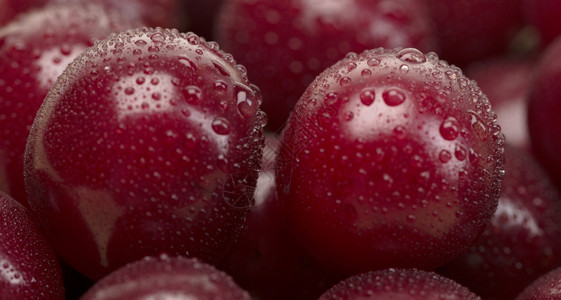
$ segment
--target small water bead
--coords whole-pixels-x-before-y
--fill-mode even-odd
[[[220,135],[226,135],[230,133],[230,125],[228,121],[226,119],[219,117],[214,120],[211,125],[214,132]]]
[[[341,86],[346,86],[350,85],[352,81],[351,78],[348,77],[344,77],[339,80],[340,87]]]
[[[376,58],[372,58],[368,60],[367,63],[369,66],[373,67],[377,66],[381,63],[380,59]]]
[[[403,61],[411,63],[422,63],[426,62],[426,58],[424,54],[419,50],[414,48],[407,48],[400,50],[396,55],[397,58]]]
[[[134,42],[135,44],[136,45],[140,47],[147,45],[147,42],[143,40],[139,39],[141,40],[138,40]]]
[[[405,64],[401,65],[399,69],[400,71],[400,72],[404,73],[408,73],[409,71],[409,66]]]
[[[442,150],[439,154],[439,159],[442,163],[446,163],[450,161],[452,158],[452,154],[447,150]]]
[[[216,92],[220,93],[222,94],[227,92],[228,86],[225,82],[221,80],[217,80],[214,84],[214,88]]]
[[[165,36],[161,33],[155,33],[151,35],[150,39],[155,43],[163,43],[165,40]]]
[[[156,92],[152,94],[152,99],[157,101],[161,99],[161,94],[157,92]]]
[[[127,87],[126,89],[125,87],[124,93],[127,95],[131,95],[135,93],[135,89],[131,87]]]
[[[336,93],[334,92],[330,92],[325,95],[324,100],[325,104],[329,105],[333,105],[334,104],[338,101],[339,97],[340,96]]]
[[[374,102],[375,98],[375,90],[373,89],[366,89],[362,91],[360,95],[360,99],[361,103],[367,106],[369,106]]]
[[[155,46],[150,46],[148,49],[149,52],[152,53],[158,53],[160,51],[159,47]]]
[[[141,85],[145,82],[145,78],[143,77],[139,77],[136,79],[136,83],[139,85]]]
[[[367,78],[371,76],[372,75],[372,71],[368,69],[364,69],[361,71],[361,75],[363,78]]]
[[[454,153],[456,158],[460,161],[462,161],[466,159],[467,157],[467,153],[466,149],[462,146],[460,145],[456,145]]]
[[[200,88],[192,85],[185,88],[183,93],[187,102],[191,104],[198,104],[201,100],[202,96],[202,92]]]
[[[440,133],[441,136],[446,140],[447,140],[451,141],[456,139],[459,135],[459,124],[456,118],[452,117],[447,117],[442,123],[439,129]]]
[[[386,90],[382,95],[382,97],[385,103],[390,106],[396,106],[402,104],[406,99],[406,95],[401,91],[397,89],[393,88],[392,89]]]

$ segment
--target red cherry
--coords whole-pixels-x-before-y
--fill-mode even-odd
[[[129,264],[113,272],[99,281],[79,299],[84,300],[113,300],[128,299],[132,300],[151,299],[191,299],[210,300],[214,299],[243,300],[251,300],[250,295],[237,286],[230,276],[225,273],[219,271],[212,266],[193,258],[175,257],[173,258],[163,255],[158,258],[148,257]]]
[[[505,173],[498,208],[489,226],[480,238],[464,255],[443,267],[439,272],[459,282],[486,299],[512,299],[536,278],[561,264],[561,202],[555,187],[537,161],[527,153],[508,145],[505,149]]]
[[[23,174],[23,156],[28,133],[37,111],[54,82],[68,64],[96,40],[104,38],[114,31],[119,31],[134,27],[138,23],[128,23],[120,20],[120,16],[98,5],[85,3],[76,3],[61,5],[50,5],[23,15],[15,21],[0,29],[0,129],[0,189],[8,193],[27,207]]]
[[[466,288],[455,282],[432,272],[413,269],[386,269],[375,272],[372,272],[356,275],[349,278],[336,285],[321,296],[318,300],[341,300],[394,299],[423,300],[428,299],[475,300],[480,298]]]
[[[43,6],[49,0],[0,0],[0,27],[8,23],[14,19],[17,15],[25,12],[31,9]]]
[[[114,35],[90,48],[75,60],[59,78],[41,107],[32,127],[26,151],[26,185],[30,206],[37,220],[61,256],[79,271],[92,278],[98,278],[127,263],[145,256],[165,253],[198,257],[209,262],[216,262],[224,256],[242,227],[251,201],[258,174],[263,140],[263,113],[259,110],[260,96],[257,89],[248,82],[243,67],[237,65],[230,55],[218,50],[218,45],[191,34],[181,34],[174,30],[145,28]]]
[[[274,130],[281,128],[295,104],[306,88],[320,72],[342,58],[350,51],[358,52],[377,47],[415,47],[427,51],[435,49],[434,38],[427,9],[423,1],[413,0],[334,0],[327,1],[305,0],[279,1],[275,0],[227,0],[217,22],[217,38],[221,45],[247,67],[249,75],[262,90],[264,97],[263,109],[268,114],[269,122],[268,127]]]
[[[378,49],[350,55],[322,73],[300,99],[283,132],[276,176],[279,198],[287,203],[293,230],[305,248],[324,265],[348,273],[391,267],[433,268],[459,255],[473,243],[484,230],[497,206],[503,169],[503,139],[488,100],[475,83],[464,76],[458,68],[450,66],[432,53],[425,55],[415,48],[398,50]]]
[[[561,2],[556,0],[542,0],[538,1],[530,0],[521,0],[522,9],[526,22],[533,26],[538,32],[540,36],[542,45],[546,46],[550,44],[555,38],[561,34],[561,21],[558,16],[561,12]]]
[[[533,150],[537,158],[558,186],[561,186],[561,150],[561,120],[559,117],[561,114],[561,85],[559,85],[559,79],[561,76],[561,61],[558,59],[561,54],[561,39],[557,39],[546,49],[536,67],[534,80],[531,88],[528,109],[528,119],[529,133]]]
[[[543,275],[537,279],[524,289],[522,293],[516,297],[516,300],[531,300],[554,299],[559,299],[559,291],[561,288],[561,266]]]
[[[5,193],[0,191],[0,299],[64,299],[64,288],[62,275],[56,254],[32,219],[31,215],[26,208]]]

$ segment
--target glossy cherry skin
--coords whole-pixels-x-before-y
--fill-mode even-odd
[[[535,77],[531,88],[528,109],[528,123],[531,142],[533,150],[537,158],[552,178],[557,186],[561,186],[561,150],[561,120],[559,117],[561,114],[561,87],[558,80],[561,76],[561,63],[559,59],[561,55],[561,39],[552,43],[541,56],[535,71]]]
[[[111,300],[128,299],[132,300],[153,299],[186,299],[209,300],[250,300],[251,298],[249,294],[237,286],[230,276],[195,258],[171,257],[162,254],[159,258],[147,257],[138,261],[128,264],[105,277],[98,282],[79,299],[82,300]]]
[[[360,274],[352,276],[334,286],[320,297],[318,300],[340,300],[395,299],[420,300],[425,299],[475,300],[480,298],[465,287],[449,279],[432,272],[414,269],[386,269],[378,271]]]
[[[523,25],[523,19],[520,6],[521,0],[457,0],[453,1],[443,0],[428,0],[435,27],[435,31],[440,49],[439,56],[450,63],[464,67],[476,61],[506,53],[511,42]]]
[[[521,292],[524,287],[543,274],[561,265],[561,200],[555,187],[539,164],[529,153],[508,145],[505,149],[505,173],[498,208],[491,221],[490,225],[479,239],[464,255],[445,265],[438,271],[446,276],[459,282],[486,299],[512,299]]]
[[[545,46],[549,45],[561,32],[561,21],[559,18],[559,14],[561,11],[561,2],[554,0],[542,0],[538,1],[528,0],[521,0],[522,4],[522,10],[524,14],[525,21],[534,27],[538,32],[541,39],[541,44]]]
[[[0,191],[0,299],[64,299],[64,291],[63,278],[57,256],[33,220],[31,215],[27,209],[7,194]]]
[[[174,30],[146,28],[120,33],[98,43],[78,57],[59,78],[40,109],[32,127],[26,151],[26,186],[30,206],[37,220],[60,255],[74,268],[91,278],[96,279],[127,263],[145,256],[165,253],[198,257],[209,262],[215,262],[222,258],[235,240],[245,220],[257,179],[263,143],[263,113],[259,110],[260,96],[258,89],[249,83],[242,67],[237,65],[231,56],[219,50],[217,43],[209,43],[193,34],[181,34]]]
[[[325,266],[348,273],[391,267],[433,268],[465,252],[484,230],[497,206],[503,168],[503,138],[487,99],[473,82],[466,78],[458,68],[449,66],[432,52],[425,56],[418,49],[398,50],[375,49],[358,55],[352,54],[318,76],[299,101],[282,134],[282,146],[277,161],[276,181],[279,198],[287,204],[293,231],[305,248]]]
[[[282,127],[294,105],[307,87],[319,73],[343,57],[350,51],[358,52],[377,47],[415,47],[426,51],[435,50],[434,37],[427,10],[424,2],[415,0],[331,0],[327,1],[307,0],[289,0],[285,1],[267,0],[231,0],[225,2],[217,23],[217,39],[225,49],[233,54],[248,70],[249,75],[262,90],[264,97],[263,108],[269,119],[268,128],[275,131]]]
[[[505,136],[506,142],[513,146],[529,150],[531,149],[531,143],[529,135],[527,118],[529,94],[533,77],[533,72],[535,63],[535,59],[531,57],[520,59],[501,58],[482,61],[471,65],[466,70],[466,75],[477,82],[482,91],[487,95],[492,106],[495,112],[502,131]]]
[[[27,206],[23,174],[23,159],[28,133],[34,118],[40,105],[57,78],[71,61],[87,48],[93,45],[94,41],[104,38],[113,32],[136,27],[138,23],[123,22],[119,15],[98,5],[82,3],[51,5],[25,14],[16,20],[0,29],[0,129],[0,188],[22,203]]]
[[[561,288],[561,268],[557,268],[541,276],[525,288],[522,293],[517,296],[515,300],[531,300],[554,299],[559,299],[559,291]]]
[[[4,25],[8,23],[14,19],[17,15],[25,12],[31,9],[40,7],[49,1],[47,0],[0,0],[0,7],[3,9],[0,9],[0,26]]]
[[[234,278],[236,282],[255,297],[259,299],[277,300],[292,299],[296,300],[315,299],[334,284],[343,278],[338,274],[330,271],[322,267],[309,256],[299,245],[298,241],[290,231],[288,217],[285,203],[279,201],[276,191],[274,172],[274,164],[280,144],[278,137],[274,134],[267,134],[266,136],[262,167],[257,184],[255,194],[255,204],[249,211],[246,224],[243,229],[237,242],[232,248],[224,261],[220,262],[219,267]]]

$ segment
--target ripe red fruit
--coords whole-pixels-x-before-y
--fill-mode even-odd
[[[561,288],[561,267],[553,270],[543,275],[537,279],[524,289],[522,293],[516,297],[516,300],[531,300],[554,299],[559,299],[559,292]]]
[[[282,134],[282,146],[277,162],[276,180],[279,198],[287,203],[292,226],[301,243],[324,265],[348,273],[391,267],[433,268],[450,260],[465,251],[483,232],[497,206],[503,168],[503,138],[487,99],[474,82],[466,78],[458,68],[449,66],[432,52],[426,55],[411,48],[399,50],[374,49],[358,55],[351,54],[318,76],[299,101]]]
[[[26,208],[5,193],[0,192],[0,299],[64,299],[64,290],[62,274],[56,254],[46,240],[37,225],[33,222],[32,217]]]
[[[525,21],[534,27],[538,32],[541,39],[541,44],[545,46],[549,45],[555,38],[561,34],[561,21],[558,16],[561,12],[561,2],[557,0],[542,0],[538,1],[530,0],[521,0],[522,9]]]
[[[56,79],[70,62],[88,47],[92,46],[95,40],[104,38],[113,32],[135,27],[137,23],[128,23],[120,20],[120,16],[98,5],[85,3],[76,3],[61,5],[50,5],[23,15],[15,21],[0,28],[0,189],[9,194],[22,203],[27,206],[23,174],[23,157],[28,133],[36,113],[44,98]]]
[[[439,272],[457,281],[486,299],[513,299],[526,286],[538,277],[556,267],[561,265],[561,201],[555,187],[537,161],[527,153],[508,145],[505,149],[505,173],[498,207],[489,226],[480,238],[465,254],[444,266]]]
[[[272,0],[231,0],[225,2],[217,22],[217,40],[247,68],[250,76],[261,89],[264,96],[263,110],[267,113],[269,120],[268,127],[274,130],[281,129],[294,105],[306,88],[320,72],[342,58],[350,51],[358,52],[377,47],[415,47],[425,51],[435,50],[434,37],[427,9],[423,1],[413,0],[337,0],[333,1],[297,0],[282,1]]]
[[[440,49],[439,56],[444,60],[456,65],[465,66],[472,62],[506,53],[509,45],[514,37],[523,26],[523,20],[521,8],[521,0],[428,0],[428,2],[436,30],[435,31]]]
[[[534,59],[526,58],[524,59],[494,59],[473,64],[466,71],[466,75],[477,82],[484,94],[488,96],[490,102],[496,114],[506,141],[513,146],[530,150],[531,144],[528,130],[527,115],[529,94],[533,77],[533,72],[535,63]]]
[[[561,114],[561,85],[559,85],[559,79],[561,76],[561,61],[558,59],[561,54],[561,39],[557,39],[548,47],[540,59],[539,64],[535,70],[535,77],[531,88],[528,109],[528,119],[529,133],[533,150],[537,158],[552,178],[558,187],[561,186],[561,150],[561,120],[559,117]]]
[[[471,299],[475,300],[480,298],[466,288],[455,282],[432,272],[425,271],[414,269],[386,269],[375,272],[365,273],[353,276],[336,285],[321,296],[318,300],[340,300],[395,299],[419,300],[432,299],[467,300]]]
[[[257,88],[250,84],[242,67],[236,64],[231,56],[219,50],[216,43],[206,41],[193,34],[182,34],[174,30],[145,28],[121,33],[100,42],[77,58],[59,78],[41,107],[32,127],[26,151],[26,185],[30,206],[37,220],[61,256],[79,271],[92,278],[98,278],[127,263],[145,256],[163,253],[194,256],[214,263],[225,255],[243,225],[252,197],[257,178],[262,150],[264,114],[258,109],[261,99]]]
[[[25,12],[33,8],[39,7],[43,5],[49,1],[47,0],[0,0],[0,26],[4,25],[8,23],[14,19],[17,15]]]
[[[139,299],[187,299],[210,300],[251,300],[250,295],[237,286],[230,276],[216,269],[212,266],[193,258],[173,257],[163,255],[157,258],[147,257],[138,261],[128,264],[105,277],[98,282],[79,299],[84,300],[113,300],[128,299],[132,300]]]

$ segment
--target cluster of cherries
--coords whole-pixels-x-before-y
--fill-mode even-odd
[[[297,299],[548,299],[561,289],[561,128],[561,37],[561,2],[552,0],[98,0],[0,0],[0,299]]]

